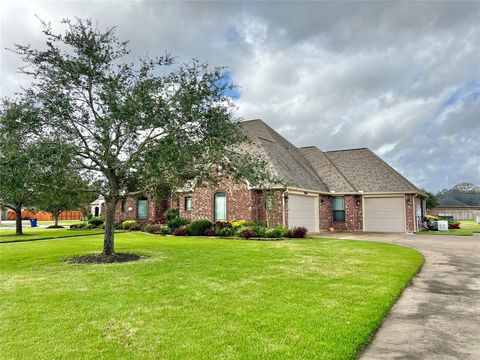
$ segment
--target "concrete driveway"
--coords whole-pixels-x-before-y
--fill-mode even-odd
[[[372,342],[358,358],[363,359],[480,359],[480,233],[470,237],[439,235],[371,234],[355,233],[323,233],[319,236],[337,238],[387,242],[411,247],[420,251],[425,256],[425,262],[420,272],[414,279],[411,285],[406,289],[385,320]]]

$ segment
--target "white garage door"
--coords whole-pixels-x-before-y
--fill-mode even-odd
[[[318,200],[318,197],[312,196],[289,194],[288,203],[288,220],[289,228],[298,227],[305,227],[309,232],[313,232],[317,231],[318,215],[318,208],[317,204]]]
[[[364,197],[364,218],[365,222],[364,227],[364,231],[391,232],[405,232],[405,209],[404,196],[399,197]]]

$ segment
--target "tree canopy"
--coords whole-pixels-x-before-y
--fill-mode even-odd
[[[113,28],[101,31],[91,20],[64,20],[65,29],[64,33],[54,33],[48,24],[44,23],[45,49],[35,49],[28,45],[16,45],[14,51],[23,58],[25,65],[20,71],[32,77],[32,85],[24,95],[34,103],[41,114],[42,130],[34,133],[39,139],[57,142],[71,155],[71,168],[94,180],[106,201],[104,255],[113,254],[114,218],[116,203],[122,197],[183,185],[187,180],[214,181],[217,170],[258,183],[268,178],[262,161],[243,149],[247,140],[234,123],[234,106],[225,91],[233,86],[226,80],[225,68],[202,64],[195,60],[186,64],[176,64],[174,58],[167,54],[156,58],[145,57],[136,64],[129,62],[131,55],[126,42],[118,39]]]

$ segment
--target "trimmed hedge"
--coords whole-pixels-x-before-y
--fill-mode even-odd
[[[211,221],[207,220],[196,220],[189,224],[188,230],[189,234],[193,236],[199,236],[204,235],[206,230],[211,229],[213,225]]]

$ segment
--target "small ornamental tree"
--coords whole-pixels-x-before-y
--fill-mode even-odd
[[[81,209],[84,205],[89,203],[94,200],[96,196],[94,191],[90,189],[89,185],[86,181],[82,180],[78,174],[67,172],[50,178],[49,181],[42,186],[37,196],[36,207],[39,209],[52,213],[54,220],[54,226],[58,227],[59,216],[65,211]]]
[[[127,42],[118,40],[113,29],[102,31],[89,20],[63,21],[66,29],[62,34],[55,33],[44,23],[45,48],[39,50],[27,45],[16,45],[15,50],[25,62],[22,72],[31,76],[34,81],[26,96],[36,100],[43,113],[42,120],[44,131],[35,135],[48,138],[68,146],[73,155],[72,165],[97,182],[106,203],[103,255],[108,256],[114,253],[114,219],[116,205],[119,199],[144,193],[152,193],[182,185],[189,180],[201,181],[212,180],[216,172],[251,179],[258,184],[265,175],[259,176],[263,167],[262,161],[248,154],[242,147],[246,140],[233,121],[232,103],[225,94],[230,85],[226,80],[225,69],[210,67],[197,61],[176,67],[173,58],[168,55],[156,58],[144,58],[136,65],[126,61],[129,54]]]
[[[45,189],[46,184],[50,184],[53,179],[61,175],[62,167],[67,161],[66,157],[68,152],[62,151],[62,146],[52,141],[40,141],[36,138],[31,136],[28,125],[35,127],[39,126],[38,111],[30,102],[24,100],[14,101],[4,99],[0,111],[0,203],[4,206],[15,211],[16,225],[16,235],[22,235],[22,209],[36,205]]]
[[[435,208],[439,204],[437,199],[435,195],[433,193],[423,190],[427,197],[426,198],[426,208],[429,209]]]

